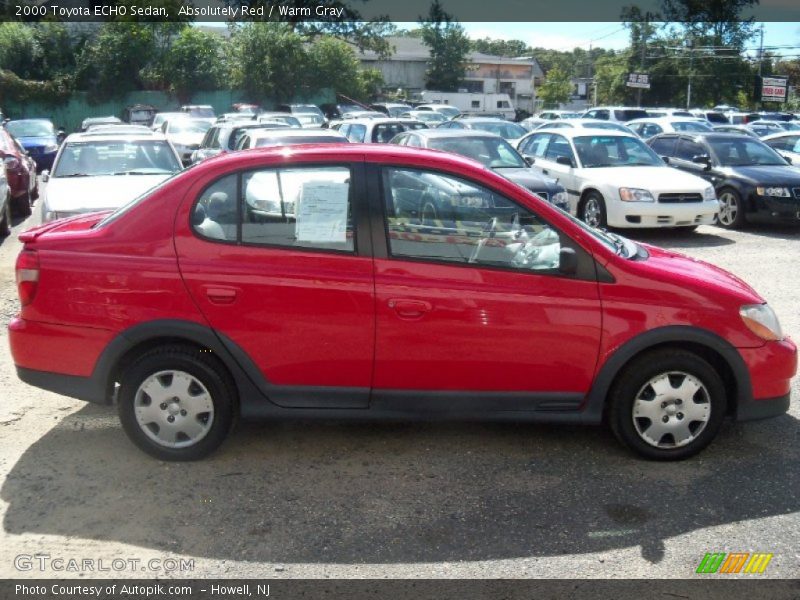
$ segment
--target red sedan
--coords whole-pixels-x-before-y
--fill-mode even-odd
[[[182,172],[118,211],[55,221],[23,233],[16,274],[22,311],[9,325],[11,349],[19,377],[32,385],[101,404],[116,403],[125,432],[144,451],[166,460],[198,459],[220,446],[236,417],[355,419],[473,419],[608,424],[625,446],[650,459],[673,460],[695,455],[715,438],[724,419],[750,420],[783,414],[789,407],[790,381],[797,369],[797,346],[782,333],[777,317],[765,300],[743,281],[714,266],[589,227],[521,187],[466,158],[423,149],[376,145],[341,144],[252,150],[221,155]],[[426,205],[447,206],[446,219],[422,219]]]
[[[0,159],[4,161],[12,203],[12,211],[19,216],[29,216],[31,212],[31,204],[38,196],[38,182],[36,172],[36,166],[34,161],[17,141],[5,128],[0,127]]]

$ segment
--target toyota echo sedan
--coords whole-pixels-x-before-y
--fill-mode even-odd
[[[473,160],[441,152],[381,144],[263,148],[217,156],[176,175],[121,209],[48,223],[22,233],[16,275],[22,310],[8,325],[11,350],[19,377],[30,384],[87,401],[117,405],[123,429],[141,449],[164,460],[198,459],[220,446],[236,418],[466,419],[608,424],[627,447],[650,459],[673,460],[695,455],[715,438],[725,417],[743,421],[784,414],[789,405],[790,381],[797,369],[796,345],[784,336],[772,307],[746,283],[715,266],[593,229]],[[427,226],[418,219],[420,203],[429,195],[450,195],[455,216],[451,224]],[[280,210],[258,214],[247,198],[267,196]]]

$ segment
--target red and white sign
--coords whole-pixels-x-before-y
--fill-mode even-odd
[[[763,77],[761,83],[761,101],[785,102],[787,98],[787,90],[788,78],[780,77]]]

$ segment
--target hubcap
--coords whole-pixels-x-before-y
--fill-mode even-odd
[[[194,376],[186,372],[174,370],[165,370],[153,374],[143,381],[136,393],[134,401],[134,409],[137,422],[144,433],[154,442],[167,448],[184,448],[195,444],[205,437],[213,424],[214,410],[212,398],[206,387]]]
[[[720,209],[718,218],[721,223],[725,225],[732,225],[736,218],[738,213],[738,204],[735,196],[730,192],[725,192],[719,197],[720,205]]]
[[[594,198],[589,198],[584,207],[584,221],[592,227],[598,227],[601,223],[601,210],[598,201]]]
[[[634,426],[639,436],[650,445],[659,448],[676,448],[684,446],[695,440],[705,428],[709,420],[711,412],[710,396],[704,384],[697,377],[684,372],[673,371],[656,375],[642,387],[637,395],[633,405],[632,418]]]

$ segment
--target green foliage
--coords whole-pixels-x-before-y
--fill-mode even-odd
[[[430,50],[430,58],[428,68],[426,72],[426,85],[427,89],[446,92],[457,91],[460,83],[463,79],[465,74],[465,62],[470,49],[470,42],[462,27],[452,20],[451,16],[444,11],[438,0],[434,0],[424,21],[420,18],[423,40]]]
[[[328,88],[357,100],[366,100],[375,94],[383,82],[380,71],[373,69],[362,69],[359,61],[352,47],[343,41],[330,37],[324,37],[317,41],[308,48],[308,88],[313,91]]]
[[[0,105],[12,101],[17,103],[36,102],[54,106],[67,101],[72,93],[72,80],[67,76],[58,76],[54,79],[47,81],[25,80],[10,71],[0,69]]]
[[[557,108],[559,104],[566,103],[569,99],[573,91],[574,87],[570,80],[569,74],[557,67],[549,70],[545,83],[538,89],[538,95],[543,101],[545,108]]]
[[[163,80],[169,83],[170,89],[177,95],[181,102],[188,102],[194,91],[219,89],[225,81],[226,67],[222,53],[224,40],[220,36],[205,32],[193,27],[185,26],[175,39],[165,57],[162,73]]]
[[[35,37],[33,27],[17,22],[7,22],[0,24],[0,68],[8,70],[25,79],[38,77],[39,73],[38,63],[41,57],[41,53]]]
[[[600,58],[595,64],[595,84],[597,88],[597,98],[598,104],[624,104],[629,92],[625,85],[628,69],[628,56],[625,52],[615,55],[607,55]]]
[[[529,55],[533,53],[533,49],[528,46],[528,44],[520,40],[496,40],[489,38],[485,38],[471,41],[471,47],[475,51],[491,55],[509,57],[517,57]]]

